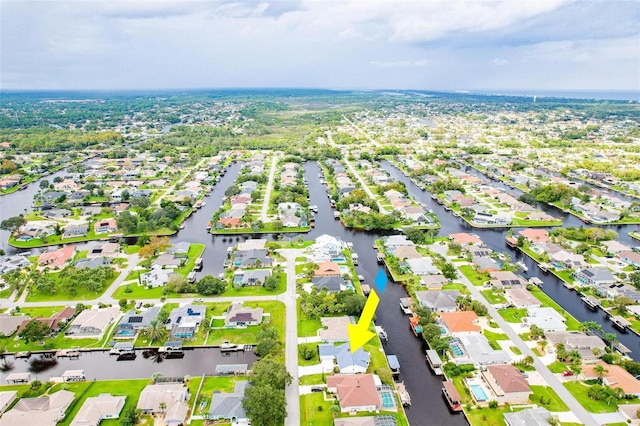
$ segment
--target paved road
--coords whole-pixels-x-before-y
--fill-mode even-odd
[[[485,303],[492,318],[509,338],[521,351],[524,356],[531,355],[534,360],[534,366],[543,379],[551,386],[558,395],[567,405],[572,412],[576,415],[579,420],[587,426],[596,426],[600,423],[595,420],[594,416],[583,408],[568,390],[564,387],[559,379],[552,373],[548,369],[531,350],[515,331],[511,328],[510,324],[501,317],[496,308],[489,304]],[[472,284],[459,270],[458,266],[449,257],[449,261],[458,269],[458,275],[460,280],[470,291],[474,299],[481,301],[485,300],[479,289]]]
[[[269,177],[264,197],[263,202],[261,213],[261,221],[264,223],[268,222],[268,218],[267,214],[270,201],[274,178],[276,169],[277,159],[277,153],[274,153]]]
[[[302,251],[297,249],[284,249],[279,252],[287,259],[287,265],[286,269],[287,277],[287,287],[284,297],[284,302],[286,307],[285,330],[285,363],[288,371],[291,375],[293,379],[291,384],[285,390],[285,394],[287,402],[287,416],[285,420],[285,426],[300,426],[300,400],[298,366],[297,310],[296,297],[297,299],[296,287],[295,258],[302,255]]]
[[[191,168],[187,170],[187,171],[173,186],[168,189],[163,193],[154,201],[153,205],[160,205],[160,204],[164,197],[174,191],[179,184],[183,183],[187,176],[189,176],[192,171],[198,169],[204,162],[208,160],[208,158],[202,158],[198,163],[198,164]]]
[[[353,122],[348,119],[343,114],[342,118],[354,128],[362,135],[367,138],[370,142],[377,146],[379,145],[379,143],[369,136],[367,132],[366,132],[360,127]]]

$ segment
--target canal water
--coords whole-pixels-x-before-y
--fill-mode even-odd
[[[505,243],[506,229],[485,229],[472,227],[460,218],[455,218],[440,205],[431,199],[429,192],[423,191],[408,178],[402,174],[400,170],[387,162],[383,162],[383,166],[391,174],[394,179],[404,182],[412,195],[418,200],[426,204],[436,213],[442,226],[438,235],[446,235],[459,232],[467,232],[477,234],[492,250],[507,252],[515,260],[523,260],[528,268],[528,277],[539,277],[544,283],[542,290],[580,322],[595,321],[601,324],[605,333],[615,333],[619,342],[631,350],[630,356],[636,361],[640,361],[640,353],[639,348],[640,338],[633,333],[622,333],[615,329],[600,310],[594,312],[588,309],[575,291],[567,289],[555,275],[542,272],[531,258],[524,256],[518,251],[508,250]],[[585,226],[580,220],[569,214],[552,207],[546,211],[556,217],[565,217],[564,226]],[[631,245],[635,245],[627,234],[636,227],[629,225],[615,225],[604,228],[615,230],[620,236],[619,240]],[[492,182],[504,189],[509,189],[499,183]]]
[[[163,358],[156,355],[145,355],[142,350],[136,351],[136,360],[118,361],[117,355],[110,355],[109,351],[99,351],[81,352],[79,358],[46,358],[41,354],[33,354],[28,358],[15,359],[13,355],[3,355],[0,359],[0,383],[5,384],[7,376],[14,373],[21,373],[30,372],[32,380],[48,381],[52,377],[60,377],[66,370],[84,370],[86,380],[106,380],[119,379],[150,378],[156,373],[160,373],[166,377],[174,377],[210,375],[215,375],[216,366],[232,364],[246,364],[250,367],[258,359],[253,351],[226,352],[222,353],[219,348],[194,348],[184,350],[184,358]]]

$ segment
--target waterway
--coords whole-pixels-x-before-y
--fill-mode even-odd
[[[241,364],[246,364],[250,367],[257,358],[254,352],[250,351],[227,352],[222,353],[219,348],[196,348],[184,350],[184,358],[164,358],[152,355],[145,357],[142,350],[136,350],[136,360],[118,361],[117,355],[110,355],[109,351],[99,351],[81,352],[79,358],[46,358],[41,354],[33,354],[28,358],[15,359],[13,355],[3,355],[0,361],[0,383],[5,384],[7,376],[14,373],[30,372],[32,380],[46,381],[53,377],[60,377],[66,370],[84,370],[86,380],[106,380],[119,379],[150,378],[156,373],[160,373],[166,377],[174,377],[210,375],[215,375],[216,365]]]

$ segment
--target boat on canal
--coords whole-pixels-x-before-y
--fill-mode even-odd
[[[581,299],[590,310],[595,311],[597,310],[599,304],[596,300],[589,296],[584,295]]]
[[[449,381],[444,381],[442,391],[445,399],[450,408],[454,412],[462,412],[463,408],[461,403],[462,399],[453,382]]]
[[[400,398],[402,405],[406,407],[411,405],[411,399],[410,395],[406,389],[404,382],[397,382],[395,383],[397,390],[398,394]]]

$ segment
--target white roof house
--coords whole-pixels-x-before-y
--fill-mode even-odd
[[[69,426],[97,426],[103,419],[113,419],[118,418],[125,403],[125,396],[114,396],[110,394],[102,394],[98,396],[87,398],[79,411]]]
[[[140,279],[143,284],[149,286],[154,287],[158,287],[163,286],[167,284],[169,279],[174,273],[173,271],[164,269],[159,265],[154,265],[151,270],[151,271],[140,275]]]
[[[73,392],[61,390],[50,395],[36,398],[23,398],[17,402],[13,408],[5,413],[0,419],[0,426],[23,426],[27,425],[50,426],[55,426],[58,422],[64,418],[67,409],[72,402],[75,396]]]
[[[188,411],[188,403],[189,395],[188,388],[182,384],[174,383],[169,383],[165,384],[155,384],[146,386],[141,393],[136,407],[146,414],[157,413],[164,413],[164,422],[168,425],[175,425],[184,424]],[[164,402],[164,407],[160,406]]]
[[[523,323],[529,326],[535,325],[541,328],[546,332],[553,332],[566,331],[567,327],[565,323],[565,318],[552,308],[548,307],[531,307],[527,309],[527,317],[523,318]]]
[[[414,274],[421,276],[423,275],[438,274],[441,272],[437,267],[433,265],[431,258],[425,257],[414,259],[407,259],[406,262],[409,266]]]
[[[74,319],[69,328],[64,334],[70,337],[88,338],[86,337],[100,338],[109,326],[109,324],[119,317],[120,311],[118,307],[108,307],[110,308],[94,309],[87,309],[83,311]]]

